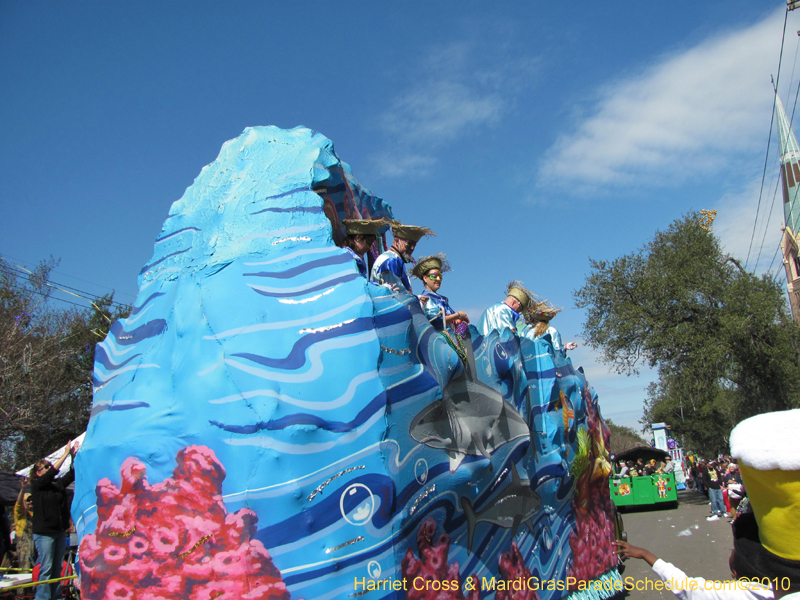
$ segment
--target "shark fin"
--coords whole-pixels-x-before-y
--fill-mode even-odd
[[[536,535],[534,530],[533,523],[533,519],[531,518],[532,519],[528,519],[525,523],[529,530],[531,534],[535,536]]]
[[[448,452],[450,464],[450,471],[451,473],[455,472],[465,458],[465,454],[460,453],[451,451]]]
[[[518,528],[522,521],[522,515],[517,514],[514,517],[513,523],[511,528],[511,532],[512,542],[516,534]]]
[[[468,498],[462,496],[461,501],[462,508],[467,520],[468,528],[468,555],[471,554],[472,543],[477,522],[476,514],[472,505]]]
[[[521,486],[521,480],[517,471],[515,463],[511,461],[511,481],[512,485]]]

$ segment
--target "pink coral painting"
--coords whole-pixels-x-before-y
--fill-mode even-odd
[[[98,522],[96,532],[84,537],[80,545],[81,589],[83,597],[89,600],[167,600],[177,598],[196,600],[289,600],[290,596],[267,550],[260,541],[253,539],[257,520],[255,513],[247,508],[228,514],[221,493],[225,471],[212,450],[204,446],[191,446],[179,451],[173,476],[155,485],[148,484],[145,466],[136,458],[128,458],[121,467],[121,485],[119,489],[107,479],[100,480],[96,488]]]

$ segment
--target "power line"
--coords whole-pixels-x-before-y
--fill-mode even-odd
[[[70,304],[79,308],[85,309],[90,307],[83,305],[79,304],[66,299],[55,297],[40,291],[35,290],[31,290],[32,293],[43,296],[49,300],[54,300]]]
[[[773,264],[781,247],[780,241],[773,256],[772,260],[768,269],[767,272],[771,272]],[[777,278],[781,275],[776,275]]]
[[[116,294],[124,295],[135,299],[136,296],[128,293],[119,291],[114,288],[80,278],[54,270],[53,272],[57,273],[61,276],[76,280],[91,285],[113,291]],[[30,265],[38,264],[31,261],[8,255],[0,252],[0,259],[9,258],[22,263]]]
[[[44,281],[43,284],[58,290],[89,301],[91,304],[96,297],[90,293],[82,290],[54,282],[50,281]],[[8,267],[15,275],[31,283],[31,276],[34,274],[24,268],[6,261],[6,265],[15,265]],[[110,303],[121,308],[125,308],[128,306],[113,300]],[[73,290],[72,292],[67,290]]]
[[[773,194],[773,198],[768,215],[764,225],[764,235],[762,236],[762,240],[754,265],[754,272],[757,267],[758,263],[760,259],[760,255],[763,249],[768,231],[772,213],[776,202],[778,185],[780,182],[779,178],[776,182],[775,188]]]
[[[747,256],[745,263],[745,268],[747,268],[757,225],[763,193],[766,171],[768,163],[769,152],[771,141],[772,128],[774,121],[775,111],[777,99],[777,89],[779,84],[783,50],[784,50],[786,26],[788,18],[788,8],[785,15],[777,75],[777,81],[775,82],[773,104],[767,147],[757,208],[756,218],[754,224]]]

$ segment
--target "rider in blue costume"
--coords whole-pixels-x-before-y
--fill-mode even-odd
[[[532,340],[540,338],[546,334],[549,334],[552,341],[553,348],[556,353],[560,353],[562,357],[566,357],[566,351],[576,348],[578,345],[573,342],[563,344],[560,333],[548,323],[563,309],[552,306],[546,300],[540,302],[534,303],[530,306],[530,310],[525,313],[525,320],[529,323],[521,329],[520,336]]]
[[[395,221],[391,226],[394,239],[392,246],[378,257],[373,266],[369,280],[379,285],[389,284],[398,287],[403,286],[407,292],[411,293],[411,284],[405,269],[405,263],[414,261],[412,255],[417,243],[424,235],[435,235],[433,231],[425,227],[405,225]]]
[[[420,294],[420,298],[427,298],[427,301],[422,301],[424,313],[436,330],[441,332],[448,326],[455,328],[462,322],[470,323],[466,313],[462,311],[456,312],[450,305],[447,297],[437,294],[441,286],[443,272],[451,270],[444,254],[422,257],[416,264],[412,271],[413,276],[423,281],[425,285],[424,291]]]
[[[522,283],[515,280],[508,284],[506,294],[506,299],[502,302],[489,307],[482,315],[477,327],[482,336],[486,336],[492,330],[502,331],[504,329],[510,329],[516,335],[518,322],[521,317],[520,313],[527,309],[534,296],[530,291],[523,287]]]
[[[341,223],[345,226],[346,236],[344,249],[353,257],[360,275],[365,278],[369,279],[368,269],[363,257],[366,252],[370,249],[377,239],[378,231],[385,222],[378,220],[345,220]]]

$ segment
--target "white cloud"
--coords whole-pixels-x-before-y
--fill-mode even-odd
[[[411,172],[421,175],[426,175],[435,164],[437,160],[431,155],[396,152],[378,156],[374,159],[378,169],[384,176],[391,177],[399,177]]]
[[[398,177],[412,173],[425,174],[436,161],[436,152],[438,148],[459,138],[476,128],[494,125],[512,108],[517,93],[539,68],[539,60],[517,51],[512,42],[499,46],[487,46],[475,41],[445,44],[429,49],[426,55],[414,66],[407,87],[394,94],[394,99],[378,117],[379,127],[386,133],[390,148],[376,162],[380,173],[385,176]]]
[[[720,170],[727,166],[732,153],[761,151],[772,105],[772,91],[767,78],[777,65],[783,14],[781,9],[753,26],[723,34],[646,67],[640,74],[609,85],[597,93],[588,117],[576,124],[573,132],[563,135],[549,151],[539,171],[539,184],[585,186],[668,182]]]
[[[765,272],[772,266],[771,273],[782,275],[782,254],[775,254],[782,235],[781,229],[783,222],[783,197],[779,178],[775,172],[770,178],[768,171],[762,195],[762,199],[754,234],[754,223],[758,206],[757,201],[761,184],[760,178],[751,182],[741,192],[725,194],[715,207],[718,213],[714,223],[714,232],[719,238],[725,252],[740,261],[750,271]]]
[[[490,124],[498,119],[504,109],[504,102],[500,95],[487,92],[459,81],[430,81],[405,93],[394,101],[383,118],[383,126],[389,132],[401,138],[406,142],[417,142],[429,144],[438,144],[449,141],[460,134],[466,127]]]

